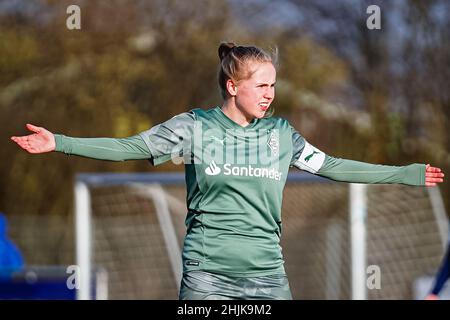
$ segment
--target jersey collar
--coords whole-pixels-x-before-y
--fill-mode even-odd
[[[225,114],[223,112],[220,106],[217,106],[214,110],[218,116],[219,121],[226,126],[230,128],[244,130],[250,129],[254,127],[258,122],[259,119],[255,118],[246,126],[245,127],[240,125],[231,119]]]

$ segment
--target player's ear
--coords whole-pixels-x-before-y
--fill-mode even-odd
[[[237,86],[233,80],[232,79],[228,79],[226,83],[226,87],[229,94],[234,97],[237,93]]]

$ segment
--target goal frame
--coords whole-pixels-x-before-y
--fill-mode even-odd
[[[76,175],[74,186],[75,208],[75,223],[76,263],[80,271],[80,285],[77,291],[77,300],[89,300],[93,298],[90,288],[92,277],[92,240],[91,201],[89,187],[94,186],[107,186],[129,184],[138,187],[142,184],[155,186],[155,191],[151,194],[147,192],[148,197],[153,200],[157,209],[160,226],[170,226],[162,230],[173,272],[178,285],[181,278],[181,251],[178,247],[174,233],[170,228],[172,224],[168,213],[167,202],[163,192],[157,192],[158,186],[170,184],[181,185],[185,183],[185,176],[183,172],[170,172],[146,173],[80,173]],[[351,276],[351,298],[355,300],[367,300],[366,271],[367,265],[366,246],[367,189],[367,185],[349,183],[349,208],[348,217],[350,234]],[[443,246],[445,247],[448,230],[446,213],[438,186],[433,188],[427,188],[436,221],[439,226],[439,231]],[[335,183],[337,182],[304,172],[289,172],[286,182],[306,182]]]

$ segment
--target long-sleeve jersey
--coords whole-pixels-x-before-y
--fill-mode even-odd
[[[101,138],[73,138],[55,134],[56,151],[98,159],[120,161],[126,160],[147,159],[154,165],[181,158],[184,162],[187,196],[186,234],[183,251],[183,271],[201,270],[234,276],[261,276],[284,272],[284,262],[279,244],[282,230],[281,215],[282,196],[289,168],[294,167],[338,181],[362,183],[395,183],[420,186],[425,185],[425,164],[413,164],[406,166],[395,166],[377,165],[331,157],[309,143],[284,119],[275,117],[256,119],[243,128],[225,115],[219,106],[208,110],[196,109],[178,115],[167,121],[137,135],[123,139]]]

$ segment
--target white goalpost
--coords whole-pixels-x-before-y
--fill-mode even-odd
[[[93,245],[92,242],[92,224],[91,195],[89,191],[89,187],[98,185],[107,186],[124,184],[136,194],[141,196],[147,199],[154,204],[156,213],[167,250],[174,279],[178,291],[182,273],[181,252],[172,220],[169,210],[168,200],[164,191],[161,186],[157,181],[162,178],[165,183],[170,182],[170,174],[159,175],[137,174],[126,175],[120,174],[80,174],[77,178],[74,189],[75,195],[76,257],[77,265],[80,269],[80,286],[77,292],[77,299],[82,300],[88,300],[93,299],[92,277],[93,273],[92,258]],[[97,285],[95,290],[100,298],[104,299],[109,295],[105,291],[109,287],[106,285]],[[107,270],[106,272],[102,269],[97,275],[99,282],[103,282],[108,281]],[[177,184],[182,182],[180,175],[172,175],[173,182]],[[180,201],[172,197],[170,201]]]
[[[366,185],[360,184],[350,184],[350,208],[351,247],[351,261],[352,287],[351,291],[353,300],[367,300],[366,279],[366,270],[367,266],[366,251],[366,224],[367,208]]]
[[[88,186],[82,182],[76,182],[75,187],[75,206],[76,250],[76,261],[80,271],[80,287],[77,291],[77,300],[87,300],[91,299],[91,291],[90,287],[91,283],[91,241],[92,243],[91,234],[91,215],[90,198]]]

